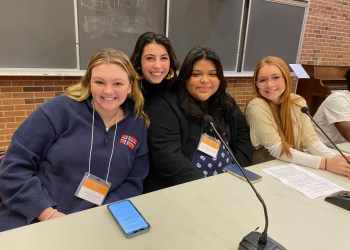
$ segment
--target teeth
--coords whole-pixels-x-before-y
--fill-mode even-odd
[[[102,98],[105,100],[110,101],[116,99],[114,98]]]
[[[162,73],[158,73],[152,72],[151,74],[156,76],[160,76],[161,74]]]

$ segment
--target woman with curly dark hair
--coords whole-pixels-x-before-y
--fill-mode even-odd
[[[176,78],[179,65],[175,52],[170,41],[166,36],[152,32],[145,32],[137,40],[134,50],[130,59],[137,72],[137,78],[139,81],[141,90],[147,103],[156,95],[169,87],[169,86]]]

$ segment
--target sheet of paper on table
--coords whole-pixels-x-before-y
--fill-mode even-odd
[[[323,196],[327,196],[336,192],[341,191],[346,189],[328,180],[302,168],[295,164],[289,163],[290,164],[283,165],[262,169],[266,173],[276,178],[286,185],[302,193],[308,197],[312,199]]]

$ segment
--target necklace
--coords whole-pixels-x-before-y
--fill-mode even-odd
[[[109,121],[110,122],[105,123],[105,130],[107,134],[109,130],[109,126],[114,123],[115,123],[116,125],[119,111],[119,108],[118,108],[116,116]]]
[[[110,121],[106,123],[104,122],[105,127],[105,131],[107,134],[109,130],[109,126],[115,122],[116,125],[118,116],[119,111],[119,107],[117,111],[116,117],[113,117]],[[94,99],[92,99],[91,102],[94,109],[95,111]],[[102,120],[104,121],[103,118]]]
[[[110,131],[109,130],[110,125],[115,121],[113,120],[117,118],[115,117],[113,118],[109,121],[110,122],[105,123],[106,132]]]

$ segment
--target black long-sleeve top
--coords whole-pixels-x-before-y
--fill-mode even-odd
[[[203,121],[186,115],[180,108],[178,104],[178,98],[175,93],[165,92],[154,98],[148,103],[147,112],[150,118],[151,123],[148,135],[148,143],[151,163],[149,174],[144,183],[144,192],[148,192],[202,178],[203,176],[196,167],[192,164],[192,160],[197,149],[203,129]],[[241,165],[244,167],[251,165],[252,147],[250,140],[249,130],[245,118],[239,108],[235,113],[234,119],[231,120],[230,125],[232,138],[228,138],[230,148]]]

